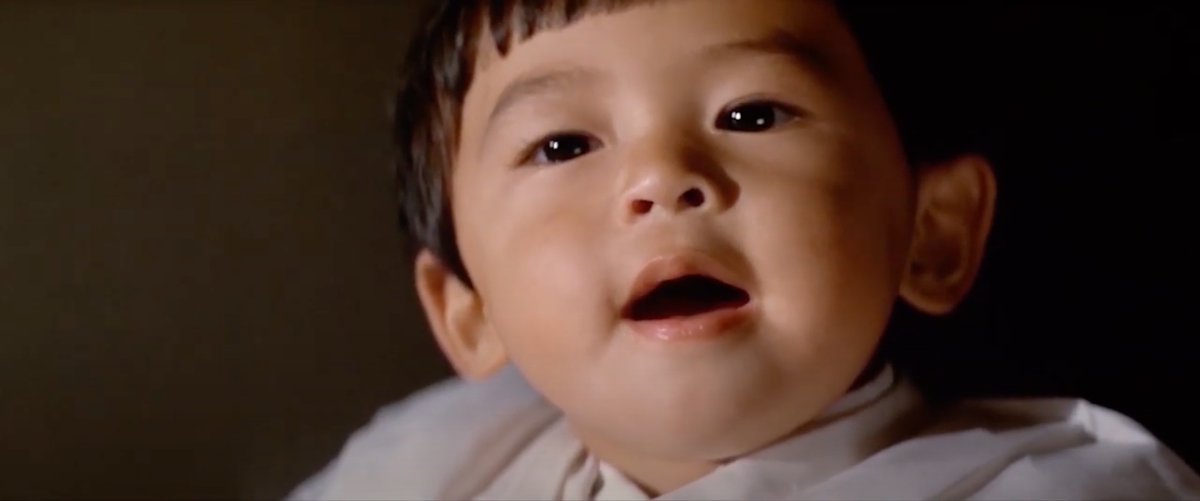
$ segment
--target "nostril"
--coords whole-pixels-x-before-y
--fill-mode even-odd
[[[639,199],[633,201],[631,205],[632,210],[634,214],[639,215],[643,215],[649,213],[652,208],[653,204],[650,200]]]
[[[680,195],[680,200],[686,207],[699,207],[705,203],[705,196],[703,192],[696,188],[691,188]]]

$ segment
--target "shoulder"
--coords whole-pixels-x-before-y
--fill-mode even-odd
[[[1119,412],[1079,399],[1055,398],[1024,398],[1020,399],[983,399],[966,401],[949,407],[927,435],[949,440],[961,433],[982,433],[996,454],[956,485],[958,492],[974,499],[1044,499],[1050,497],[1081,499],[1139,499],[1151,498],[1200,499],[1200,480],[1184,462],[1141,425]]]
[[[354,433],[334,461],[291,493],[289,499],[410,499],[463,498],[486,483],[535,435],[554,420],[558,413],[527,385],[515,370],[510,369],[486,381],[471,383],[456,379],[436,384],[402,401],[381,408],[366,426]]]

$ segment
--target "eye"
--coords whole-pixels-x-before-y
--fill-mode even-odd
[[[528,162],[538,165],[558,164],[569,161],[586,154],[597,148],[600,143],[593,137],[580,133],[566,133],[553,135],[541,140],[533,145],[533,149],[527,156]]]
[[[738,132],[761,132],[795,119],[797,114],[781,104],[764,101],[742,103],[742,104],[723,110],[718,117],[715,126],[720,129]]]

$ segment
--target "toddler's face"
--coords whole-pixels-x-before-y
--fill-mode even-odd
[[[849,32],[826,1],[663,1],[587,18],[565,28],[540,32],[500,58],[486,42],[465,102],[459,148],[451,180],[454,223],[464,262],[476,285],[489,332],[499,337],[507,354],[538,390],[564,411],[579,434],[595,448],[632,448],[661,457],[718,459],[745,453],[781,436],[818,413],[847,389],[872,353],[889,317],[909,248],[913,185],[894,128]]]

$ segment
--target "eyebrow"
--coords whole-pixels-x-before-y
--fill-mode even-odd
[[[781,29],[770,32],[763,36],[714,45],[703,49],[704,55],[715,59],[725,59],[737,56],[743,56],[749,53],[783,56],[797,63],[804,68],[812,71],[820,76],[829,76],[834,74],[834,68],[829,57],[812,43],[802,39],[787,31]]]
[[[714,45],[702,49],[702,56],[714,59],[726,59],[751,53],[783,56],[822,76],[833,74],[828,58],[811,44],[784,30],[774,30],[763,36]],[[530,99],[539,95],[551,93],[577,85],[581,82],[600,79],[603,75],[593,68],[574,66],[526,76],[511,83],[500,93],[487,118],[483,138],[489,137],[497,118],[520,102]]]
[[[552,93],[577,85],[583,81],[594,80],[600,77],[597,71],[589,68],[579,67],[570,67],[524,77],[508,85],[500,94],[488,117],[484,136],[486,138],[496,118],[517,104],[538,95]]]

